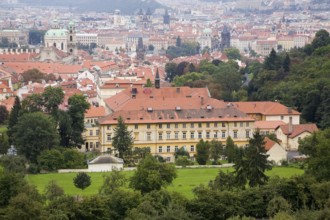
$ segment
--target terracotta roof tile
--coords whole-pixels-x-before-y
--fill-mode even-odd
[[[266,151],[269,151],[276,143],[276,142],[272,140],[267,137],[265,137],[264,140],[265,144],[264,147]]]
[[[292,132],[289,131],[289,126],[287,123],[286,125],[282,125],[277,128],[278,129],[280,128],[285,135],[289,135],[290,138],[293,138],[303,133],[304,132],[312,133],[318,130],[316,124],[306,124],[292,125]]]
[[[263,129],[271,129],[275,130],[278,126],[286,124],[285,122],[281,121],[256,121],[255,124],[255,128],[258,128],[262,130]]]
[[[232,102],[232,104],[233,104],[242,111],[248,114],[253,114],[272,115],[300,115],[300,113],[281,104],[277,102],[263,101],[259,102]]]

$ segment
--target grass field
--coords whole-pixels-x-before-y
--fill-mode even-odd
[[[73,195],[90,195],[97,194],[99,189],[103,182],[103,176],[107,173],[88,173],[91,177],[92,181],[92,185],[83,191],[74,187],[73,182],[73,178],[77,175],[74,173],[68,173],[62,174],[54,173],[52,174],[48,174],[28,175],[27,179],[31,184],[35,185],[40,192],[43,193],[45,187],[49,181],[54,180],[63,188],[66,194]],[[188,198],[192,198],[193,196],[192,189],[201,184],[207,185],[209,181],[215,178],[219,170],[218,168],[201,168],[191,169],[185,168],[187,169],[178,169],[177,172],[178,176],[171,185],[167,188],[169,191],[173,191],[180,192]],[[296,175],[301,175],[304,171],[300,169],[294,168],[276,167],[266,173],[270,176],[278,175],[278,176],[287,178]],[[133,175],[133,171],[124,172],[128,178]],[[232,171],[232,168],[222,168],[222,170],[226,172],[226,170]]]

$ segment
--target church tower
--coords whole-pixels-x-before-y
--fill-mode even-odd
[[[168,11],[166,8],[165,13],[163,17],[163,24],[169,25],[170,23],[170,17],[168,13]]]
[[[75,25],[73,21],[71,21],[68,26],[68,53],[71,55],[77,55],[77,49],[76,40],[76,36]]]
[[[160,88],[160,78],[158,68],[157,69],[155,79],[155,88],[158,89]]]
[[[231,35],[230,37],[230,32],[227,27],[228,26],[224,26],[224,28],[222,32],[221,33],[221,39],[220,48],[222,52],[225,49],[230,47],[230,41]]]
[[[137,60],[142,61],[144,60],[145,53],[145,49],[143,43],[143,38],[141,37],[138,38],[138,43],[136,51],[136,56]]]

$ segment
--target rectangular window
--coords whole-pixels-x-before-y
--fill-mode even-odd
[[[194,145],[191,145],[190,151],[193,152],[194,152]]]
[[[250,138],[250,130],[246,130],[246,138]]]
[[[169,130],[170,128],[170,124],[168,122],[167,127]]]
[[[240,122],[240,127],[243,127],[243,122]]]
[[[246,127],[249,127],[249,122],[246,122]]]
[[[167,152],[170,152],[170,146],[167,146]]]
[[[110,142],[111,140],[111,134],[107,134],[107,142]]]
[[[179,151],[178,150],[178,146],[175,146],[175,152]]]
[[[171,139],[171,133],[169,131],[167,134],[167,139]]]
[[[138,124],[135,124],[134,127],[136,129],[138,129]]]
[[[194,123],[191,123],[191,126],[189,127],[194,128]]]
[[[210,123],[206,123],[206,127],[209,128],[210,127]]]
[[[158,152],[161,153],[162,153],[162,146],[159,146],[158,148]]]
[[[218,123],[216,121],[214,124],[214,127],[218,127]]]
[[[111,129],[111,125],[108,125],[107,128],[107,130],[110,130]]]
[[[99,142],[96,142],[96,148],[99,148]]]
[[[177,122],[176,124],[175,122],[175,128],[178,128],[179,127]]]
[[[193,139],[194,139],[194,132],[191,132],[190,134],[190,138]]]
[[[222,131],[222,138],[226,138],[226,131]]]
[[[218,133],[216,132],[214,132],[214,138],[218,138]]]
[[[90,132],[90,136],[93,136],[93,130],[90,130],[89,134]]]
[[[90,148],[93,148],[94,144],[93,142],[90,142]]]
[[[166,157],[166,162],[170,162],[171,161],[171,157]]]
[[[163,133],[159,133],[159,137],[158,135],[159,140],[162,140],[163,139],[162,134]]]
[[[151,133],[149,131],[147,134],[147,141],[151,141]]]
[[[202,127],[202,123],[198,123],[198,128],[201,128]]]
[[[100,135],[99,134],[99,130],[96,130],[96,136]]]
[[[178,136],[178,132],[175,132],[175,139],[176,139],[180,138]]]
[[[210,132],[208,130],[206,133],[206,138],[209,139],[210,137]]]
[[[159,124],[159,128],[161,129],[162,128],[162,124]]]
[[[234,127],[237,127],[237,122],[234,122]]]
[[[238,132],[236,131],[234,131],[234,138],[238,138]]]
[[[202,139],[202,132],[198,132],[198,138],[201,139]]]
[[[186,139],[186,132],[183,132],[182,134],[182,138],[185,139]]]
[[[281,120],[284,120],[284,116],[281,116]]]
[[[186,123],[183,123],[182,126],[184,128],[186,128]]]
[[[147,129],[150,129],[151,126],[149,125],[151,124],[147,124]]]
[[[225,127],[225,123],[223,121],[222,123],[222,127]]]

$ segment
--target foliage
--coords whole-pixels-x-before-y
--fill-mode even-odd
[[[145,85],[143,86],[148,87],[153,87],[153,84],[151,80],[149,79],[151,78],[148,78]]]
[[[27,83],[31,81],[32,82],[36,82],[41,83],[43,79],[44,80],[46,81],[46,82],[50,80],[52,81],[56,80],[56,79],[55,75],[51,74],[46,74],[41,72],[40,70],[36,69],[31,69],[26,71],[21,74],[23,82]]]
[[[186,166],[193,165],[193,162],[186,156],[180,156],[176,158],[175,163],[178,167],[179,166],[186,167]]]
[[[60,167],[64,168],[65,163],[63,154],[60,150],[56,149],[52,149],[48,150],[45,150],[41,152],[37,159],[39,168],[40,170],[53,171],[57,171]]]
[[[223,156],[224,148],[221,142],[217,140],[213,139],[210,143],[209,153],[210,151],[210,157],[213,161],[213,164],[217,164],[217,162],[219,159],[222,154]]]
[[[176,46],[169,46],[167,50],[166,49],[166,54],[172,59],[183,56],[189,56],[194,55],[199,53],[200,46],[199,45],[197,42],[183,42],[179,44],[178,45],[178,40]]]
[[[18,95],[17,97],[16,95],[14,104],[9,116],[8,125],[8,129],[7,133],[8,135],[10,145],[12,142],[13,144],[13,139],[14,127],[17,123],[18,119],[21,109],[21,105]]]
[[[82,137],[82,133],[84,130],[84,114],[87,109],[89,109],[90,105],[86,100],[86,98],[82,95],[78,95],[76,94],[72,96],[68,99],[69,108],[68,106],[68,115],[70,116],[71,122],[71,132],[69,135],[69,146],[81,147],[81,146],[84,142]]]
[[[240,60],[241,58],[241,56],[239,50],[235,48],[226,48],[224,51],[224,52],[230,60],[231,59],[236,60]]]
[[[139,190],[143,193],[147,193],[155,190],[159,190],[164,187],[170,184],[176,177],[176,171],[174,166],[170,164],[160,163],[155,158],[148,154],[145,159],[141,161],[133,175],[130,180],[130,186],[135,189]]]
[[[231,191],[235,188],[238,187],[237,184],[236,177],[233,172],[228,172],[226,173],[221,170],[220,170],[218,174],[214,180],[209,182],[208,186],[212,189],[214,190],[225,191]]]
[[[82,190],[83,190],[91,185],[91,179],[89,175],[87,173],[81,172],[80,174],[79,172],[73,180],[74,185],[78,188]]]
[[[25,180],[23,179],[21,175],[14,173],[8,172],[4,172],[0,177],[0,208],[3,207],[7,206],[9,203],[10,199],[18,194],[20,189],[26,184]]]
[[[176,159],[181,156],[186,156],[188,159],[190,157],[189,152],[183,147],[179,148],[174,154],[174,155]]]
[[[127,127],[122,117],[119,117],[117,121],[118,121],[117,127],[115,128],[114,129],[114,135],[112,139],[112,146],[117,150],[119,154],[119,158],[121,158],[125,159],[126,155],[130,155],[132,150],[132,146],[134,141],[132,135],[132,131],[128,131]]]
[[[0,155],[2,154],[6,154],[9,148],[9,142],[8,137],[6,132],[0,132]]]
[[[228,162],[231,163],[235,162],[237,158],[239,158],[241,156],[242,152],[237,145],[235,145],[233,140],[229,135],[226,140],[226,145],[225,149],[224,154],[227,158]]]
[[[271,217],[275,216],[278,212],[289,212],[291,211],[291,207],[289,203],[281,196],[277,196],[275,197],[269,201],[267,208],[267,215]]]
[[[34,113],[27,113],[21,116],[18,121],[14,128],[14,132],[13,137],[14,143],[17,148],[19,154],[23,155],[32,162],[37,162],[37,157],[42,151],[47,149],[51,149],[58,145],[59,137],[57,132],[54,123],[50,117],[40,112]]]
[[[54,180],[51,180],[47,185],[45,188],[45,192],[44,192],[46,199],[51,200],[57,199],[58,198],[64,195],[64,189],[59,186],[58,185]]]
[[[205,165],[206,163],[209,159],[209,150],[210,146],[208,141],[205,141],[202,139],[197,143],[196,148],[196,161],[197,161],[199,165]]]
[[[245,149],[242,157],[237,160],[234,166],[238,181],[244,185],[246,180],[251,188],[252,187],[260,185],[264,185],[268,180],[268,178],[264,172],[267,170],[271,169],[271,167],[268,160],[267,161],[268,156],[264,147],[265,142],[263,141],[264,137],[260,133],[258,129],[253,135],[253,137],[249,141],[249,146]]]
[[[43,40],[44,39],[45,31],[43,30],[29,30],[29,44],[32,45],[36,45],[40,44]]]
[[[1,37],[0,44],[0,48],[16,48],[18,47],[17,43],[13,42],[10,42],[8,38],[6,37]]]
[[[103,176],[103,184],[101,188],[99,189],[99,193],[102,194],[108,195],[110,194],[121,187],[123,187],[125,184],[127,179],[123,173],[119,171],[113,170],[110,174],[106,175]]]
[[[304,154],[308,155],[309,157],[307,161],[308,166],[307,169],[307,173],[313,175],[317,180],[322,181],[322,180],[329,181],[330,179],[329,169],[330,165],[330,129],[325,129],[327,130],[317,132],[306,138],[301,141],[299,145],[299,151]]]
[[[0,105],[0,124],[2,124],[8,119],[9,113],[6,107],[2,105]]]
[[[7,172],[19,174],[23,175],[23,177],[26,172],[26,164],[27,162],[25,158],[21,156],[14,156],[4,155],[0,157],[0,165],[3,166],[4,170]]]

